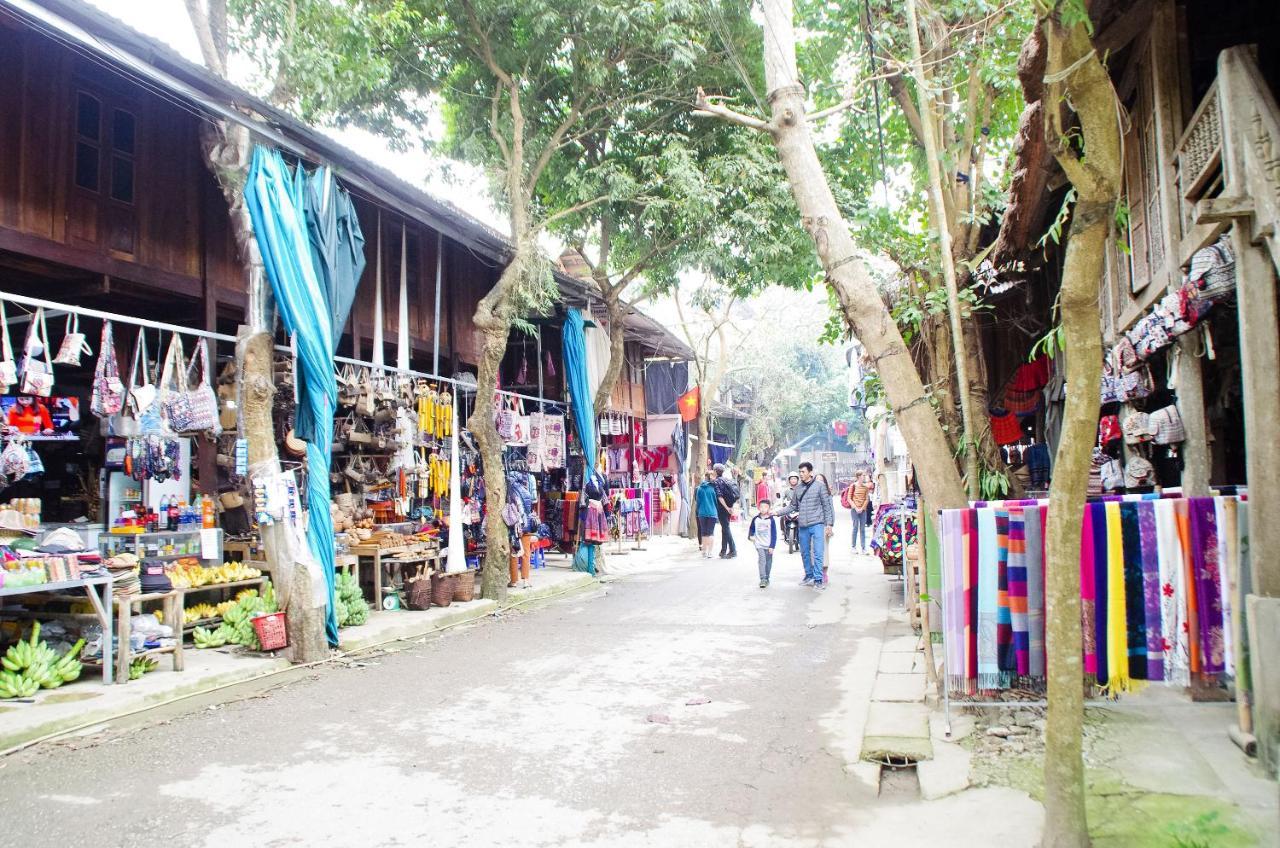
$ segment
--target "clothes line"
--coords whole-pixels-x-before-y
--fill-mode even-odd
[[[0,299],[5,302],[112,322],[202,338],[234,345],[238,340],[236,336],[116,313],[12,293],[0,291]],[[335,355],[334,360],[342,363],[423,378],[456,386],[473,387],[458,380],[411,369],[402,369],[387,365],[376,365],[371,362]],[[498,389],[497,393],[538,403],[551,403],[567,405],[569,401],[559,401]],[[287,344],[275,344],[275,351],[292,354],[294,349]]]

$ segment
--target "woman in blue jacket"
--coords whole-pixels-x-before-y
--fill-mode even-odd
[[[699,542],[704,558],[711,558],[715,527],[718,519],[717,502],[717,495],[712,482],[714,475],[709,471],[705,473],[703,482],[698,486],[695,492],[696,511],[699,537]]]

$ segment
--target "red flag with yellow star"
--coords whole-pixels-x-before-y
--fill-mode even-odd
[[[683,422],[687,423],[696,419],[700,410],[700,387],[695,386],[678,398],[677,403],[681,416]]]

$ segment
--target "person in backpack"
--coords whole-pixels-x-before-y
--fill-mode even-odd
[[[714,478],[712,472],[705,472],[703,481],[697,488],[695,492],[696,511],[700,549],[704,558],[711,558],[711,551],[714,538],[714,531],[718,518],[718,505],[716,491],[712,482]]]
[[[802,585],[810,585],[820,590],[827,588],[823,578],[826,539],[832,535],[834,523],[834,511],[830,489],[815,477],[812,463],[805,461],[799,467],[801,482],[791,503],[791,511],[797,522],[799,543],[805,574]]]
[[[766,498],[759,501],[757,514],[750,521],[748,537],[756,546],[758,556],[759,588],[767,588],[770,580],[772,560],[778,537],[777,523],[771,513],[771,501]]]
[[[740,492],[736,483],[726,473],[725,465],[718,463],[713,466],[715,477],[713,484],[717,497],[717,515],[721,530],[721,547],[720,558],[736,558],[737,552],[730,525],[733,508],[740,498]]]
[[[851,510],[853,521],[852,545],[855,552],[867,553],[867,529],[870,522],[872,509],[871,496],[875,486],[866,471],[859,471],[855,479],[842,494],[842,505]]]

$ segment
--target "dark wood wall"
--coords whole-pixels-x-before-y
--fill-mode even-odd
[[[234,327],[246,306],[245,276],[235,252],[222,195],[204,164],[199,139],[201,120],[196,109],[173,95],[158,94],[34,31],[0,17],[0,289],[124,311],[155,304],[162,320],[226,331]],[[444,238],[440,331],[441,371],[475,363],[479,343],[471,319],[479,299],[498,277],[493,261]],[[430,368],[433,345],[438,233],[414,221],[406,223],[409,323],[414,367]],[[366,239],[367,266],[340,351],[370,359],[379,204],[357,193],[357,209]],[[385,208],[381,213],[383,248],[383,321],[387,363],[394,363],[397,337],[402,218]]]

